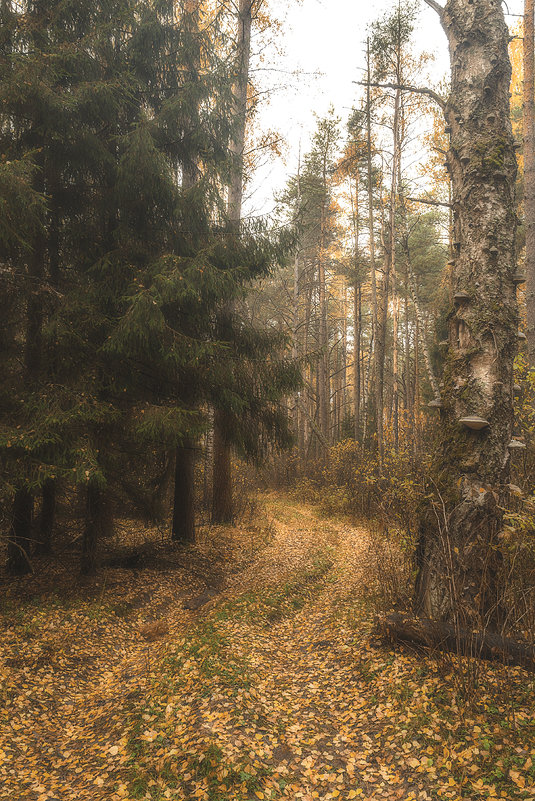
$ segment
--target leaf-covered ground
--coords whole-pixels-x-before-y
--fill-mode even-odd
[[[278,495],[264,498],[269,526],[256,528],[263,536],[241,530],[228,531],[216,563],[222,568],[217,595],[195,613],[184,610],[184,600],[203,590],[196,551],[196,574],[175,567],[166,572],[144,569],[135,578],[123,571],[113,571],[114,587],[104,587],[87,602],[18,604],[5,611],[4,703],[0,736],[0,799],[203,799],[213,801],[268,799],[535,799],[535,731],[533,678],[518,670],[391,650],[375,640],[372,631],[373,597],[381,577],[370,567],[367,531],[318,517],[313,510]]]

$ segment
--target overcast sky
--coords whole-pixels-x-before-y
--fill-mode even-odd
[[[345,123],[348,112],[358,99],[359,88],[354,82],[362,78],[365,64],[365,43],[370,23],[395,6],[395,0],[305,0],[301,3],[291,0],[272,0],[271,5],[284,23],[277,44],[284,52],[280,55],[266,50],[265,61],[260,65],[261,72],[253,78],[272,90],[261,111],[260,120],[263,127],[279,130],[286,144],[284,158],[260,167],[248,190],[245,211],[250,215],[269,213],[273,207],[273,196],[284,187],[288,175],[296,171],[300,142],[302,151],[306,152],[315,124],[314,114],[325,115],[331,104]],[[435,12],[420,0],[421,10],[416,26],[415,41],[419,51],[427,51],[435,56],[428,81],[437,82],[449,72],[449,62],[446,40]],[[524,0],[508,0],[504,10],[514,14],[521,14]],[[506,18],[511,26],[519,20],[511,16]],[[291,74],[297,70],[301,71],[300,78]]]

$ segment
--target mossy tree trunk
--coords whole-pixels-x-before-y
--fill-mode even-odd
[[[525,261],[526,269],[526,303],[528,351],[530,364],[535,366],[535,99],[534,38],[534,0],[525,0],[524,7],[524,32],[523,55],[524,86],[523,97],[524,179],[524,212],[526,239]]]
[[[416,600],[418,611],[428,617],[481,627],[496,628],[500,622],[501,605],[498,584],[500,554],[496,538],[500,528],[500,509],[509,475],[513,412],[513,362],[517,349],[518,311],[514,284],[516,215],[514,198],[516,166],[509,112],[509,89],[511,70],[508,54],[508,32],[499,0],[449,0],[442,10],[435,1],[426,0],[439,14],[449,42],[452,73],[451,95],[444,110],[452,136],[447,160],[452,181],[455,252],[454,292],[467,294],[454,300],[449,319],[449,347],[444,376],[441,467],[444,479],[439,503],[422,526],[418,555],[420,563]],[[472,414],[487,420],[489,425],[475,432],[459,421]]]

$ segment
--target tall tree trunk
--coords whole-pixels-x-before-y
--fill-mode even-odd
[[[373,370],[376,366],[376,350],[378,322],[378,310],[375,251],[374,209],[373,180],[372,145],[371,120],[371,65],[370,42],[368,37],[367,44],[367,74],[366,97],[366,122],[367,144],[367,167],[368,189],[368,220],[371,290],[372,298],[372,312],[370,346],[370,353],[368,365],[368,376],[372,383],[377,380],[377,373]],[[368,414],[365,427],[368,427]],[[378,402],[376,399],[376,416]],[[382,444],[382,431],[381,433],[381,442]]]
[[[28,271],[36,289],[29,297],[26,306],[24,356],[24,379],[25,389],[30,392],[38,386],[42,375],[43,363],[42,331],[43,325],[43,302],[41,286],[45,271],[45,258],[46,246],[44,230],[40,228],[36,234],[28,267]],[[31,569],[29,558],[31,551],[33,504],[33,495],[28,487],[29,476],[26,481],[21,481],[14,494],[7,566],[8,572],[15,574],[28,573]],[[42,150],[37,159],[38,163],[34,181],[34,189],[41,194],[44,194],[43,160]]]
[[[174,541],[187,542],[191,543],[195,541],[195,488],[194,484],[195,462],[195,449],[193,440],[187,439],[183,444],[176,447],[175,452],[175,462],[172,527],[171,537]],[[193,44],[190,71],[190,81],[197,82],[200,66],[200,52],[197,43],[199,32],[200,0],[185,0],[184,6],[185,20],[188,35],[192,37]],[[182,188],[184,192],[192,191],[198,181],[198,166],[195,160],[185,160],[182,164]],[[198,109],[195,109],[190,124],[192,128],[197,124]]]
[[[354,236],[354,262],[355,278],[353,295],[354,301],[353,317],[354,321],[354,367],[353,374],[354,396],[354,439],[359,443],[361,436],[361,352],[362,328],[362,294],[360,270],[360,224],[359,191],[359,177],[357,172],[355,178],[355,199],[351,193],[351,200]]]
[[[452,181],[456,250],[454,307],[450,315],[450,346],[445,366],[442,423],[443,448],[439,467],[446,478],[439,507],[440,525],[433,524],[433,512],[422,524],[418,552],[420,567],[417,583],[416,607],[428,617],[478,626],[497,627],[500,623],[501,601],[497,583],[501,560],[496,538],[501,526],[504,486],[508,483],[511,454],[509,448],[513,423],[513,362],[517,349],[518,312],[514,282],[516,217],[514,196],[516,167],[509,107],[510,64],[508,56],[508,31],[500,3],[490,0],[448,0],[443,10],[427,0],[438,11],[449,42],[452,71],[451,94],[446,107],[446,118],[452,132],[448,159]],[[475,431],[461,420],[475,415],[489,424]]]
[[[525,252],[526,278],[526,301],[528,357],[531,365],[535,365],[535,87],[534,64],[534,0],[525,0],[524,7],[523,69],[524,75],[524,86],[523,90],[524,104],[523,110],[524,166],[524,212],[526,237]]]
[[[101,520],[103,512],[102,507],[102,492],[100,487],[94,482],[90,481],[87,485],[86,490],[86,509],[85,522],[82,541],[82,549],[80,570],[82,575],[94,575],[97,571],[98,542],[101,531]]]
[[[42,501],[39,522],[39,527],[38,540],[35,547],[35,552],[40,555],[48,555],[52,553],[52,537],[55,519],[56,503],[56,480],[49,478],[44,483],[42,489]]]
[[[359,442],[361,437],[361,421],[360,417],[361,403],[361,348],[362,326],[362,292],[360,283],[357,282],[354,287],[354,326],[355,330],[354,333],[354,437],[356,442]]]
[[[394,446],[397,452],[399,445],[399,344],[398,340],[399,318],[399,297],[397,285],[396,246],[396,232],[395,219],[397,192],[397,181],[400,170],[398,164],[400,156],[400,138],[399,134],[400,116],[401,93],[398,88],[395,97],[393,128],[393,144],[394,142],[391,180],[389,229],[390,237],[390,265],[392,284],[393,318],[393,418]],[[400,57],[398,52],[398,63]]]
[[[247,118],[247,92],[249,80],[252,18],[252,0],[239,0],[237,50],[237,77],[234,88],[234,116],[235,130],[231,146],[232,160],[227,212],[230,228],[238,237],[241,220],[243,192],[245,134]],[[232,476],[231,463],[231,444],[228,438],[229,425],[228,416],[225,411],[216,409],[214,416],[214,442],[212,518],[214,523],[219,524],[230,523],[233,517]],[[230,313],[228,308],[225,313]]]
[[[195,536],[195,443],[189,439],[176,449],[174,496],[172,531],[172,539],[177,542],[184,543],[194,543]]]
[[[324,197],[322,202],[320,242],[318,264],[319,327],[319,341],[320,353],[318,369],[319,379],[319,418],[320,426],[325,442],[330,443],[330,368],[328,326],[327,294],[325,260],[326,241],[326,198]],[[326,166],[324,161],[323,178],[323,191],[326,192],[327,183]]]
[[[213,460],[212,520],[216,524],[232,524],[234,513],[230,453],[225,428],[227,417],[223,411],[216,409],[214,415]]]
[[[30,560],[33,507],[33,497],[29,489],[22,487],[16,491],[13,503],[11,524],[8,541],[7,566],[8,572],[12,575],[22,575],[32,571]]]
[[[381,290],[377,300],[378,312],[377,317],[374,373],[375,383],[375,407],[378,457],[382,467],[384,455],[384,382],[386,347],[388,312],[388,306],[391,256],[389,247],[386,242],[384,212],[382,208],[381,221],[381,235],[383,246],[383,272]]]

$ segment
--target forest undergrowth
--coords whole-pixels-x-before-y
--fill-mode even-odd
[[[326,518],[314,507],[286,494],[263,494],[241,525],[206,531],[194,549],[177,550],[162,542],[147,561],[130,569],[109,566],[80,592],[67,562],[42,584],[39,573],[11,582],[1,610],[2,636],[0,738],[0,800],[20,801],[119,799],[250,801],[257,799],[435,799],[535,799],[535,724],[533,720],[533,677],[518,668],[392,648],[374,633],[374,618],[384,602],[382,563],[386,550],[379,533],[343,520]],[[124,527],[122,548],[133,533]]]

